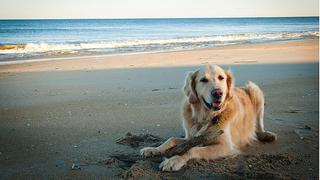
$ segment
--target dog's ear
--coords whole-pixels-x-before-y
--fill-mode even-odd
[[[191,104],[195,104],[199,102],[199,101],[196,90],[195,91],[196,84],[195,79],[198,73],[198,71],[194,71],[196,72],[190,72],[186,77],[185,84],[183,90],[185,94],[188,98],[189,103]]]
[[[232,73],[231,74],[230,70],[225,70],[225,74],[227,75],[227,79],[226,79],[228,90],[227,98],[231,98],[233,95],[233,91],[232,93],[234,86],[234,79]]]

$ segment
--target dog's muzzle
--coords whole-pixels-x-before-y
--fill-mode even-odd
[[[215,101],[211,103],[208,103],[202,95],[201,98],[206,107],[210,110],[217,111],[221,109],[221,103],[222,105],[221,101]]]

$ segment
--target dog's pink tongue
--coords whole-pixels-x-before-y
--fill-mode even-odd
[[[213,106],[218,107],[216,106],[220,106],[221,102],[219,101],[215,101],[217,102],[213,102],[212,105]]]

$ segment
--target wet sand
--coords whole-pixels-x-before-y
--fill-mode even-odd
[[[319,125],[319,100],[318,55],[308,55],[306,62],[294,63],[290,62],[273,64],[251,63],[233,63],[222,66],[231,69],[236,79],[236,85],[243,85],[248,79],[257,83],[265,93],[266,101],[265,123],[266,129],[277,133],[279,138],[275,143],[267,144],[258,143],[251,147],[246,148],[241,156],[211,162],[197,161],[192,161],[179,172],[171,173],[160,172],[157,168],[158,164],[147,160],[128,163],[109,157],[115,154],[129,154],[136,155],[143,146],[153,144],[146,142],[134,147],[116,143],[117,139],[125,136],[128,131],[134,134],[152,134],[164,139],[174,136],[183,136],[183,130],[180,124],[180,105],[183,95],[180,90],[186,73],[202,65],[202,61],[181,65],[170,65],[143,67],[101,68],[71,70],[66,66],[57,71],[53,65],[44,69],[36,69],[49,64],[60,65],[65,61],[46,62],[42,63],[13,65],[0,67],[0,134],[0,179],[57,179],[66,178],[77,179],[100,178],[125,179],[129,178],[138,179],[182,178],[193,179],[218,178],[297,178],[301,179],[312,178],[318,179],[319,139],[318,129]],[[299,53],[287,54],[287,59],[295,59],[297,54],[306,54],[301,48]],[[248,51],[242,50],[240,56],[245,58],[247,52],[252,56]],[[233,60],[234,56],[229,55],[232,60],[219,61],[220,65]],[[136,54],[130,59],[135,63]],[[263,55],[256,53],[257,58]],[[279,50],[274,49],[274,55]],[[277,60],[270,59],[270,63]],[[73,164],[78,165],[72,169]],[[267,49],[269,44],[264,44]],[[89,65],[94,66],[95,62]]]

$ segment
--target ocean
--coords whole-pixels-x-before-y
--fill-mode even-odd
[[[269,42],[308,39],[319,39],[319,17],[277,17],[275,18],[195,18],[161,19],[80,19],[34,20],[0,20],[0,62],[37,59],[47,58],[83,56],[93,56],[138,53],[172,51],[188,50],[206,48],[236,44]]]

